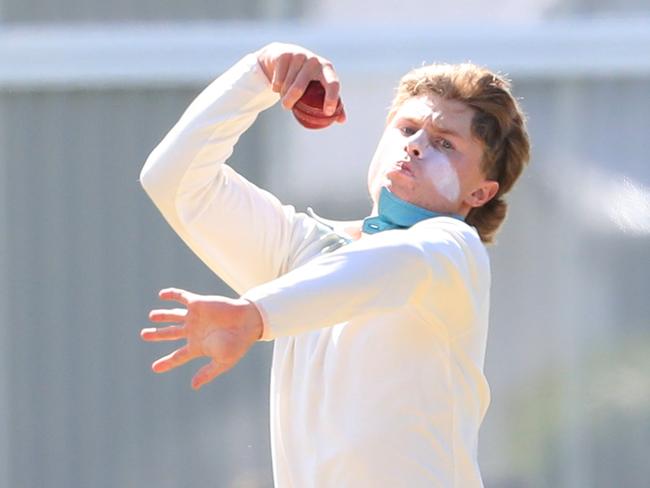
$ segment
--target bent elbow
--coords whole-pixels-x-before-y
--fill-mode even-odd
[[[154,149],[145,162],[140,172],[139,179],[140,184],[151,200],[159,206],[164,203],[164,201],[170,194],[169,176],[166,176],[164,170],[167,165],[162,159],[160,151]]]
[[[141,170],[139,176],[139,182],[146,193],[149,194],[153,185],[152,184],[151,169],[148,159],[147,161]]]
[[[159,179],[156,174],[160,173],[160,169],[162,165],[162,161],[160,161],[160,151],[156,147],[149,155],[145,161],[139,176],[139,180],[144,190],[148,193],[154,189],[156,180]]]
[[[163,192],[156,183],[155,178],[153,173],[150,169],[145,166],[141,172],[140,175],[139,181],[142,187],[145,192],[154,203],[158,206],[162,205],[163,196]]]

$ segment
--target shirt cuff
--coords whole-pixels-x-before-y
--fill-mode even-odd
[[[240,60],[235,66],[243,72],[248,72],[255,78],[255,82],[260,84],[260,86],[264,86],[268,88],[272,87],[271,83],[266,76],[259,63],[257,59],[257,53],[250,53],[241,58]]]
[[[261,297],[256,297],[255,288],[250,291],[241,296],[241,297],[254,305],[257,309],[262,319],[263,329],[261,337],[257,340],[262,341],[271,341],[275,339],[275,335],[270,325],[270,322],[267,310],[266,310],[259,299]]]

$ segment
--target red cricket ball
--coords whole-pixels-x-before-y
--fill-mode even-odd
[[[339,97],[335,111],[331,116],[326,116],[323,111],[324,100],[325,96],[325,89],[319,81],[314,80],[310,82],[301,98],[296,103],[292,109],[292,111],[297,120],[305,127],[311,129],[321,129],[329,126],[340,116],[343,110],[343,106],[340,97]]]

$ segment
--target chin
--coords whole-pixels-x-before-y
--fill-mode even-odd
[[[386,177],[382,186],[384,186],[390,191],[398,197],[403,200],[408,201],[412,203],[413,196],[413,192],[409,184],[408,186],[409,181],[403,181],[398,177],[401,175],[396,175],[396,177],[392,178],[389,176]]]
[[[420,206],[423,206],[416,201],[413,190],[410,186],[411,181],[409,180],[402,181],[401,175],[397,174],[388,174],[379,179],[369,186],[369,192],[374,204],[376,205],[379,199],[381,188],[385,187],[392,193],[399,198],[410,203]]]
[[[422,208],[429,210],[433,210],[434,205],[424,199],[419,198],[416,192],[412,191],[408,188],[401,185],[391,182],[385,185],[393,194],[402,200]]]

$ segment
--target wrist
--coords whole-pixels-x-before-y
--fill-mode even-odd
[[[256,305],[252,302],[246,299],[241,298],[242,310],[242,319],[243,327],[245,328],[247,337],[251,338],[252,342],[258,341],[263,336],[263,319],[261,314]]]
[[[272,68],[267,64],[268,58],[264,53],[265,49],[264,47],[255,53],[257,60],[257,62],[262,71],[269,82],[269,84],[272,80]]]

